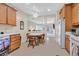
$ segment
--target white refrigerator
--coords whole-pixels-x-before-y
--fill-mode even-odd
[[[57,36],[58,36],[57,40],[60,47],[61,48],[65,48],[65,23],[64,19],[61,19],[58,23],[57,27],[58,26]]]

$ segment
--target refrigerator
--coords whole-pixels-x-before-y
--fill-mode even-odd
[[[61,48],[65,48],[65,21],[66,20],[62,19],[58,22],[58,30],[57,34],[58,32],[57,36],[58,34],[58,39],[57,40],[60,47]]]

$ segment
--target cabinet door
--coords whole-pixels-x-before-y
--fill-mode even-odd
[[[74,5],[72,9],[72,25],[78,25],[79,21],[79,4],[75,5]]]
[[[8,24],[12,25],[16,25],[16,11],[13,9],[9,7],[8,8]]]
[[[9,48],[9,52],[13,51],[19,47],[20,47],[21,41],[20,35],[18,34],[14,35],[11,35],[10,38],[10,42],[11,40]]]
[[[77,7],[73,7],[72,12],[72,21],[73,25],[77,23],[77,18],[78,20],[77,14],[78,8]]]
[[[6,14],[7,8],[7,6],[3,4],[0,4],[0,23],[2,24],[6,24],[6,20],[7,18],[6,16],[7,12]]]
[[[66,37],[65,44],[65,49],[68,50],[66,51],[70,53],[70,41],[68,37]]]
[[[65,26],[66,32],[70,32],[71,31],[72,23],[71,25],[72,15],[72,11],[71,13],[72,9],[72,8],[70,4],[69,4],[65,6]]]

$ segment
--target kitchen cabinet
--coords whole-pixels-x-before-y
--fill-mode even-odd
[[[71,4],[66,4],[65,7],[65,28],[66,32],[71,32],[72,24],[72,8]]]
[[[7,6],[3,4],[0,4],[0,23],[2,24],[6,24],[7,14]]]
[[[16,10],[15,10],[12,8],[8,7],[8,11],[7,9],[8,15],[8,20],[7,20],[9,25],[16,25]]]
[[[20,47],[21,41],[21,39],[20,34],[13,34],[15,35],[10,35],[10,41],[9,52],[11,52],[15,50]]]
[[[3,3],[0,3],[0,24],[12,25],[16,25],[16,10],[13,8]]]
[[[72,25],[79,25],[79,4],[73,4],[72,7]]]
[[[60,17],[63,17],[64,19],[65,15],[65,8],[63,7],[60,12]]]
[[[65,20],[65,28],[66,32],[70,32],[71,31],[72,23],[72,6],[71,5],[73,4],[65,4],[64,6],[60,11],[59,15],[61,18],[61,19]]]
[[[70,53],[70,38],[67,34],[65,40],[65,48],[68,53]]]

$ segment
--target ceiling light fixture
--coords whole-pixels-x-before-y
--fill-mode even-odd
[[[51,9],[48,9],[48,11],[51,11]]]
[[[35,13],[34,12],[33,17],[37,18],[35,17],[38,17],[38,15],[39,14]]]
[[[41,12],[40,11],[36,6],[33,6],[33,11],[37,12]]]

